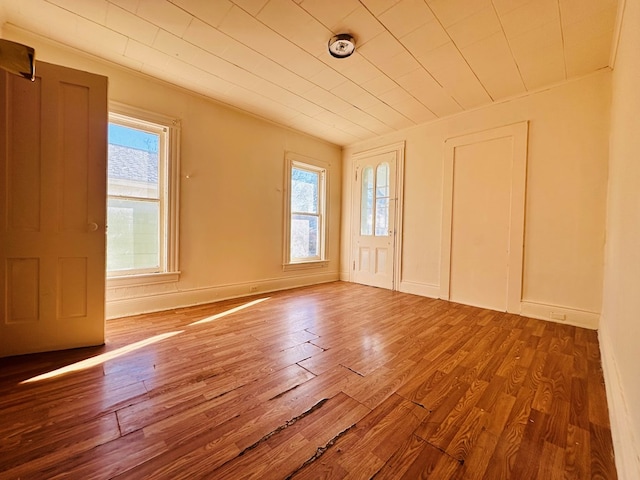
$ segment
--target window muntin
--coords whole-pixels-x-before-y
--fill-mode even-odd
[[[288,194],[286,200],[286,243],[284,265],[307,264],[325,261],[325,255],[326,207],[325,203],[326,193],[326,168],[320,163],[307,158],[305,162],[293,159],[288,153],[287,158],[287,176]]]
[[[177,169],[177,123],[159,116],[148,120],[153,114],[135,111],[131,115],[125,106],[126,114],[114,111],[109,114],[107,213],[107,275],[115,280],[119,278],[173,273],[177,275],[177,212],[175,194],[175,181]]]

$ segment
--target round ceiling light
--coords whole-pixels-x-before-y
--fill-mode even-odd
[[[329,40],[328,44],[328,48],[329,52],[333,57],[338,58],[344,58],[348,57],[354,53],[355,49],[355,42],[352,36],[348,34],[339,34],[334,36]]]

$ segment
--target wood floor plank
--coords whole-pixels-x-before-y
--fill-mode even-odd
[[[186,385],[181,388],[175,388],[152,395],[147,394],[143,400],[133,403],[117,411],[119,424],[123,435],[134,431],[165,418],[176,415],[197,405],[204,403],[207,399],[206,395],[213,396],[219,395],[234,388],[236,384],[236,378],[230,375],[224,375],[224,382],[219,379],[214,382],[201,381]]]
[[[454,478],[462,478],[465,480],[478,480],[492,477],[486,476],[486,472],[494,452],[498,443],[499,437],[485,430],[481,430],[464,460],[464,465],[462,465],[462,471]]]
[[[503,432],[512,413],[516,402],[516,397],[504,393],[500,393],[497,398],[495,403],[488,410],[481,407],[481,403],[479,402],[477,408],[482,408],[483,411],[487,413],[486,420],[484,426],[488,432],[498,437]]]
[[[590,423],[590,447],[591,469],[591,474],[593,478],[616,479],[616,473],[614,459],[614,455],[610,429],[594,423]]]
[[[429,444],[417,436],[410,436],[394,455],[375,476],[375,480],[409,480],[433,478],[451,479],[456,478],[456,474],[461,473],[462,467],[459,462],[449,456],[445,453]]]
[[[492,412],[497,401],[500,395],[506,391],[505,387],[507,380],[503,377],[499,375],[495,375],[488,384],[482,395],[478,400],[476,407],[488,412]]]
[[[141,430],[122,436],[110,442],[99,445],[94,448],[66,457],[62,461],[53,463],[46,469],[31,473],[21,478],[48,479],[66,479],[71,478],[101,480],[111,479],[153,458],[161,457],[167,450],[167,445],[161,441],[145,438]]]
[[[488,383],[481,380],[475,380],[463,394],[453,408],[441,419],[439,412],[445,413],[446,409],[441,407],[430,415],[425,423],[421,427],[417,429],[416,434],[422,437],[431,444],[446,451],[454,436],[459,432],[462,426],[487,387]]]
[[[588,401],[589,418],[590,422],[597,424],[604,427],[609,427],[609,416],[602,368],[599,362],[589,360],[588,367],[589,372],[587,386],[589,403]]]
[[[516,458],[519,452],[524,433],[529,420],[534,393],[533,391],[523,387],[518,393],[506,423],[505,427],[502,431],[492,457],[487,466],[486,474],[487,478],[496,479],[505,479],[512,478],[512,473],[516,464]]]
[[[293,389],[313,378],[311,374],[298,366],[293,365],[288,368],[274,373],[262,381],[255,381],[230,390],[222,394],[210,397],[205,394],[206,401],[160,419],[156,418],[144,427],[145,436],[161,438],[171,444],[183,444],[194,438],[207,434],[211,429],[237,418],[246,411],[257,414],[257,409],[271,400],[279,396],[284,396]],[[316,397],[310,397],[305,404],[316,403],[320,400]]]
[[[572,378],[571,391],[571,400],[569,404],[570,408],[570,423],[585,430],[589,430],[589,405],[587,381],[586,379],[578,377]]]
[[[392,480],[408,478],[414,472],[409,472],[414,463],[420,459],[419,471],[431,472],[435,466],[445,454],[441,451],[432,446],[416,435],[411,435],[396,451],[392,457],[374,477],[378,480]]]
[[[431,411],[430,421],[439,422],[444,420],[449,413],[469,388],[470,384],[463,381],[462,378],[467,372],[466,368],[459,366],[447,374],[438,370],[426,381],[419,385],[418,389],[414,390],[407,398],[416,403]]]
[[[416,371],[416,365],[414,361],[408,359],[392,365],[382,367],[373,373],[367,376],[366,380],[357,383],[353,383],[348,387],[344,389],[346,393],[372,410],[394,393],[401,386],[411,378],[411,374]]]
[[[532,362],[528,370],[523,383],[523,387],[535,391],[537,390],[543,376],[544,366],[546,362],[547,352],[543,350],[536,349]]]
[[[514,464],[512,472],[513,478],[537,478],[541,463],[542,454],[545,442],[544,438],[545,432],[545,426],[547,422],[546,414],[532,408],[526,425],[525,425],[517,455]]]
[[[122,478],[175,478],[180,475],[191,478],[209,475],[243,453],[261,439],[271,435],[292,420],[312,410],[318,403],[313,404],[309,398],[302,398],[295,402],[274,401],[265,403],[244,412],[221,423],[209,418],[202,420],[207,427],[196,431],[183,429],[178,434],[175,429],[156,438],[165,440],[170,450],[163,455],[163,462],[150,461],[126,473]],[[215,450],[217,455],[211,456],[211,450]]]
[[[566,432],[567,432],[570,419],[570,403],[560,399],[555,399],[545,418],[546,422],[545,428],[546,428],[544,437],[545,441],[561,448],[566,448]]]
[[[426,411],[397,395],[393,395],[363,418],[355,427],[348,432],[329,448],[322,458],[322,462],[315,461],[299,471],[294,478],[298,479],[337,478],[331,466],[336,463],[341,467],[339,472],[345,472],[350,476],[356,478],[369,478],[378,472],[391,457],[407,440],[426,414]],[[343,455],[344,451],[350,451],[349,455]]]
[[[462,465],[477,446],[480,436],[483,432],[488,419],[488,413],[479,409],[472,407],[465,415],[458,420],[455,430],[451,430],[447,435],[441,435],[429,440],[430,444],[443,448],[441,445],[446,443],[446,448],[443,450]]]
[[[46,478],[46,471],[72,457],[119,438],[120,434],[115,414],[109,414],[70,428],[65,428],[55,425],[51,428],[45,427],[32,434],[24,435],[19,443],[10,451],[3,452],[2,461],[0,468],[1,475],[6,478],[27,478],[31,476],[38,478]]]
[[[216,471],[216,478],[269,479],[282,479],[292,475],[298,470],[304,467],[305,463],[314,461],[337,439],[364,417],[370,410],[341,392],[326,402],[319,408],[310,414],[281,430],[271,437],[258,444],[243,455],[235,458]]]
[[[576,480],[587,478],[593,478],[591,471],[591,457],[590,434],[589,430],[583,429],[570,424],[568,428],[567,437],[567,446],[565,450],[565,475],[567,479]]]
[[[281,292],[108,321],[106,346],[0,359],[0,479],[83,479],[301,478],[512,479],[519,478],[616,479],[616,475],[597,331],[339,281]],[[66,366],[73,371],[53,375]]]
[[[465,475],[479,477],[481,472],[485,471],[487,464],[497,445],[499,437],[505,427],[508,418],[515,402],[515,398],[501,393],[490,411],[474,406],[460,423],[451,440],[446,447],[446,453],[461,463],[465,465]]]
[[[564,449],[550,443],[545,442],[542,450],[540,466],[538,473],[537,478],[541,480],[564,480]]]
[[[311,357],[300,361],[299,365],[317,375],[324,373],[340,365],[348,359],[351,354],[351,350],[347,348],[338,349],[330,348],[317,355]]]

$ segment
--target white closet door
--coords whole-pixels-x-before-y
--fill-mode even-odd
[[[452,301],[496,310],[519,313],[521,295],[526,165],[526,147],[527,123],[498,128],[448,140],[446,144],[441,285],[441,296]]]

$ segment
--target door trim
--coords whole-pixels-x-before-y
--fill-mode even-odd
[[[441,252],[440,287],[440,298],[450,300],[450,284],[452,221],[455,149],[461,146],[508,137],[513,138],[513,149],[511,181],[509,241],[507,292],[507,313],[520,313],[522,292],[524,236],[525,202],[527,159],[528,121],[508,125],[452,138],[445,140],[445,150],[443,172],[443,196]]]
[[[401,271],[403,223],[403,201],[405,150],[405,140],[395,143],[362,151],[353,153],[351,157],[352,165],[351,179],[355,179],[355,166],[357,161],[363,158],[389,153],[395,153],[396,159],[395,192],[396,192],[395,205],[395,213],[394,230],[395,234],[394,243],[393,274],[393,283],[392,290],[399,290],[401,278]],[[351,209],[352,211],[350,229],[349,267],[349,281],[354,283],[354,271],[352,267],[354,260],[354,246],[353,223],[355,220],[355,216],[359,216],[359,212],[355,211],[354,206],[356,199],[356,195],[360,195],[360,191],[356,192],[352,187],[351,192]]]

